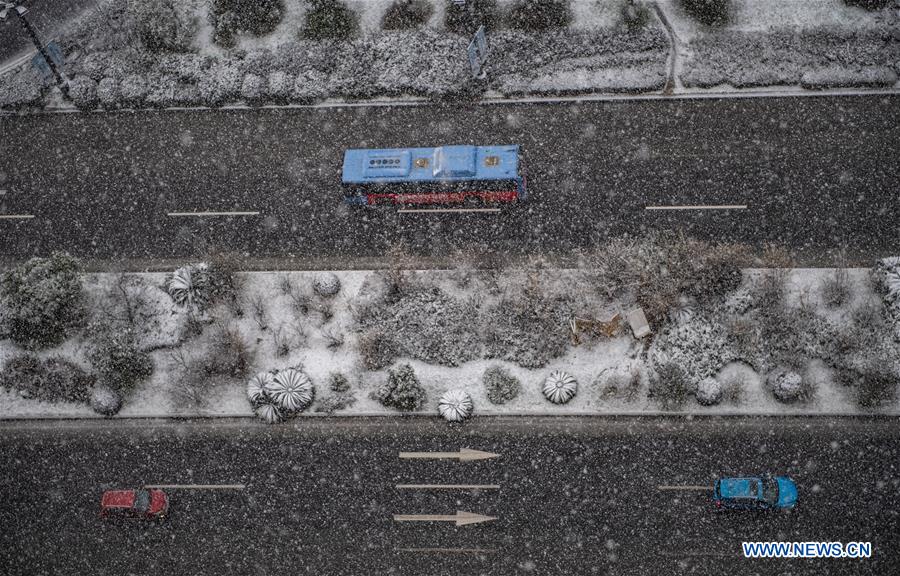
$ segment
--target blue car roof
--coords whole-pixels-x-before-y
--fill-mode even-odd
[[[519,145],[486,146],[453,145],[428,148],[362,149],[350,149],[345,151],[342,176],[342,183],[376,183],[406,181],[420,182],[454,180],[505,180],[518,178]]]
[[[724,478],[720,481],[719,488],[719,492],[722,498],[743,498],[756,499],[760,497],[760,480],[757,478]]]

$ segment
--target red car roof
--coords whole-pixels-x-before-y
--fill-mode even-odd
[[[101,502],[101,506],[105,508],[116,508],[120,507],[129,508],[134,505],[135,495],[135,490],[115,490],[104,492]]]

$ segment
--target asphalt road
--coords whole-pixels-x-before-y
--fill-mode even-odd
[[[273,428],[250,421],[0,423],[0,572],[8,576],[44,574],[193,574],[198,575],[527,574],[897,574],[900,569],[900,430],[895,419],[762,418],[736,419],[483,418],[452,428],[432,418],[316,419]],[[710,486],[716,476],[764,472],[790,474],[799,485],[800,501],[796,510],[774,513],[722,513],[714,510],[708,490],[659,490],[658,485]],[[132,521],[118,526],[97,518],[102,490],[148,484],[246,484],[244,491],[171,489],[171,517],[161,525]],[[872,559],[744,560],[741,541],[776,541],[870,541],[874,549]],[[498,452],[498,459],[475,462],[399,460],[399,451],[455,451],[463,447]],[[458,510],[495,516],[495,521],[459,527],[443,522],[395,522],[392,514],[452,514]],[[396,484],[499,484],[499,490],[397,490]]]
[[[567,255],[614,235],[673,228],[713,240],[786,243],[811,264],[829,264],[839,248],[869,264],[872,257],[896,253],[900,242],[900,96],[810,97],[585,102],[581,103],[369,107],[57,114],[0,117],[0,214],[34,216],[29,219],[0,219],[0,259],[15,260],[60,249],[100,260],[181,258],[211,250],[228,250],[255,258],[320,259],[379,257],[392,244],[402,241],[421,256],[440,258],[458,249],[481,248],[510,258],[533,253]],[[531,197],[521,208],[498,214],[398,214],[394,208],[351,210],[343,205],[339,184],[343,150],[350,147],[510,142],[523,144]],[[647,206],[746,205],[744,210],[647,211]],[[236,212],[259,215],[220,217],[169,217],[172,212]]]

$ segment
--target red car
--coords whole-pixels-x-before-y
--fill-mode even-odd
[[[160,490],[153,489],[149,490],[113,490],[104,492],[101,502],[101,518],[155,519],[160,520],[164,518],[168,512],[169,502],[165,493]]]

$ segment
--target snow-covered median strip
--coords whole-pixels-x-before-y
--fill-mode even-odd
[[[403,413],[463,419],[471,415],[774,415],[900,414],[896,391],[900,368],[900,263],[888,258],[874,270],[735,270],[714,259],[690,272],[666,255],[677,276],[657,285],[631,282],[627,267],[607,277],[605,256],[598,255],[591,266],[575,269],[417,271],[397,267],[381,271],[223,273],[216,265],[186,267],[173,274],[87,274],[83,288],[88,328],[30,354],[11,340],[0,340],[0,418],[100,418],[86,402],[42,401],[48,393],[84,398],[84,385],[118,387],[123,373],[129,378],[117,418],[263,416],[275,422],[291,415],[389,416]],[[630,311],[638,304],[648,313],[654,334],[638,340],[614,314]],[[128,332],[106,332],[100,320],[119,322]],[[635,248],[642,259],[668,243],[652,248]],[[609,279],[622,280],[622,289],[609,293]],[[672,285],[683,286],[681,295],[670,299]]]

